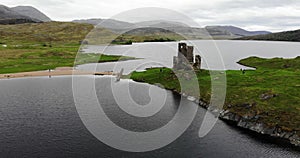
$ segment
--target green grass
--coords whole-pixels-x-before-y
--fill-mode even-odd
[[[173,33],[162,33],[158,34],[154,34],[136,35],[125,34],[118,37],[117,38],[117,39],[121,39],[126,41],[139,42],[166,42],[175,41],[184,40],[186,39],[177,34]]]
[[[0,74],[9,73],[23,72],[32,71],[42,70],[53,69],[57,67],[71,67],[75,65],[90,63],[106,62],[135,59],[131,57],[115,56],[101,54],[87,53],[77,53],[78,51],[79,45],[68,46],[60,45],[55,45],[51,47],[34,46],[23,48],[24,47],[16,48],[10,48],[12,47],[4,48],[0,48]],[[74,61],[76,57],[76,62]]]
[[[120,35],[113,32],[107,29],[97,27],[95,29],[93,25],[68,22],[47,22],[45,23],[28,24],[10,25],[0,25],[0,44],[17,45],[31,45],[35,44],[46,45],[48,46],[57,44],[62,45],[77,45],[81,41],[85,39],[90,44],[98,45],[99,44],[129,44],[133,42],[155,41],[161,39],[166,40],[170,40],[175,41],[185,39],[178,34],[172,33],[166,33],[148,34],[136,35],[124,34]]]
[[[74,66],[75,59],[76,57],[76,65],[80,64],[100,62],[106,62],[135,59],[130,57],[112,56],[89,53],[89,54],[78,53],[80,45],[80,41],[83,41],[91,30],[93,30],[94,26],[87,24],[81,24],[66,22],[45,22],[47,23],[11,25],[0,25],[0,74],[32,71],[52,69],[57,67]],[[108,31],[104,29],[97,29],[102,30],[102,34]],[[3,47],[2,45],[7,45],[7,47]]]
[[[92,30],[91,31],[87,36],[86,39],[89,43],[90,44],[96,45],[105,44],[114,44],[125,45],[133,43],[142,42],[154,42],[159,41],[163,42],[174,41],[185,40],[185,38],[178,34],[170,32],[149,33],[144,33],[132,34],[128,33],[120,34],[115,33],[107,29],[97,27]]]
[[[252,116],[259,115],[260,117],[258,121],[262,122],[271,127],[277,126],[281,127],[285,130],[290,131],[294,130],[300,132],[300,57],[293,59],[284,59],[280,58],[268,59],[263,59],[255,57],[251,57],[240,61],[239,63],[248,66],[258,68],[255,70],[247,70],[244,75],[241,71],[235,70],[230,70],[226,71],[227,81],[227,93],[224,108],[242,116]],[[177,78],[170,68],[163,68],[161,73],[160,68],[153,68],[143,72],[133,72],[130,77],[132,79],[136,81],[145,82],[152,84],[158,83],[162,85],[167,89],[181,91],[182,87],[180,87],[179,82]],[[200,98],[208,103],[211,96],[211,78],[208,69],[195,72],[197,73],[200,89]],[[276,96],[268,99],[262,99],[262,95]],[[187,80],[185,83],[187,87],[192,87]],[[193,96],[193,91],[186,91],[186,93]]]
[[[21,45],[44,44],[48,45],[55,44],[66,45],[66,44],[70,45],[79,43],[79,41],[83,40],[88,33],[94,28],[93,25],[85,24],[80,24],[68,22],[47,22],[45,23],[28,24],[12,25],[0,25],[0,43],[4,44],[13,45]]]

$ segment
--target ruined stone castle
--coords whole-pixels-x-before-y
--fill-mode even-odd
[[[196,55],[194,60],[194,55],[193,50],[194,52],[194,47],[192,46],[187,46],[187,44],[185,43],[179,43],[178,46],[178,55],[173,57],[173,69],[178,69],[176,70],[183,69],[189,69],[193,68],[196,69],[200,69],[201,67],[201,57],[200,55]]]

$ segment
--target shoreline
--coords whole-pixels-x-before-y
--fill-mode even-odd
[[[276,58],[267,59],[253,56],[237,61],[241,64],[256,68],[257,69],[245,72],[237,70],[226,70],[226,93],[224,107],[219,109],[211,108],[209,100],[212,96],[211,84],[212,80],[218,80],[218,78],[212,78],[208,70],[196,71],[197,79],[199,83],[199,87],[202,91],[201,95],[194,93],[193,89],[182,90],[180,83],[177,76],[179,75],[184,77],[185,87],[193,87],[190,76],[183,71],[179,71],[179,74],[175,74],[174,70],[167,68],[156,68],[148,69],[144,72],[133,72],[129,77],[135,81],[153,84],[159,83],[166,89],[170,90],[179,94],[198,104],[202,107],[211,111],[217,117],[225,122],[230,122],[233,126],[246,129],[250,132],[255,132],[263,136],[269,136],[278,139],[286,140],[295,146],[300,149],[300,136],[299,121],[300,117],[299,112],[299,101],[298,97],[300,93],[298,90],[300,84],[297,73],[300,69],[299,65],[300,61],[300,57],[290,59]]]
[[[241,128],[255,132],[261,135],[265,135],[279,139],[287,141],[296,147],[300,147],[300,138],[295,131],[285,131],[279,127],[270,127],[263,123],[256,120],[258,116],[248,117],[244,117],[237,114],[228,110],[223,109],[218,116],[219,119],[227,123],[229,123],[236,127],[241,127]],[[47,70],[38,71],[24,72],[16,73],[0,74],[0,80],[3,79],[21,78],[30,77],[42,77],[49,76],[50,79],[53,76],[77,75],[116,75],[112,72],[93,72],[78,70],[72,67],[59,67],[51,71]],[[197,104],[204,109],[208,110],[209,105],[204,101],[200,99],[193,100],[189,100]],[[187,98],[196,98],[198,97],[190,96],[181,93],[173,89],[169,89],[165,88],[166,89],[172,91],[172,92]],[[132,80],[136,82],[140,82],[141,81]],[[145,81],[141,83],[146,83]]]
[[[236,127],[238,127],[254,132],[263,136],[269,136],[278,139],[282,139],[283,141],[287,141],[292,145],[296,147],[300,147],[300,138],[295,131],[284,131],[282,128],[278,127],[269,127],[264,123],[260,122],[256,122],[256,116],[252,117],[244,117],[237,114],[228,110],[223,110],[219,113],[218,118],[221,120],[227,123],[229,123],[235,126]],[[193,100],[195,101],[189,100],[195,103],[201,107],[211,112],[212,112],[209,108],[209,104],[200,99]],[[187,98],[191,97],[192,98],[196,98],[196,97],[183,94],[174,90],[166,89],[171,91],[173,91],[172,92]]]
[[[94,72],[79,70],[74,69],[76,68],[70,67],[59,67],[57,68],[49,71],[49,70],[34,71],[26,72],[10,73],[4,74],[0,74],[0,80],[3,79],[21,78],[30,77],[42,77],[49,76],[49,78],[54,77],[52,76],[56,76],[75,75],[113,75],[115,74],[112,72]]]
[[[222,109],[224,110],[219,111],[219,115],[217,116],[220,120],[230,124],[234,126],[234,127],[238,127],[244,129],[249,131],[247,132],[254,132],[262,136],[268,136],[274,138],[279,139],[283,141],[287,141],[292,145],[295,147],[300,149],[300,138],[297,134],[296,131],[285,131],[280,127],[269,127],[264,123],[260,122],[256,122],[256,116],[252,117],[244,117],[237,114],[228,110]],[[179,92],[173,89],[163,88],[165,89],[182,96],[186,98],[190,101],[211,112],[214,112],[211,110],[209,110],[209,104],[204,101],[200,98],[201,99],[196,99],[197,97],[187,95],[187,94]],[[137,80],[133,80],[133,81],[143,83],[148,83],[146,82],[142,82]],[[188,98],[196,98],[192,100]]]

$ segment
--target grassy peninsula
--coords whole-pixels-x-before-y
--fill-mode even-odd
[[[80,43],[93,28],[93,25],[62,22],[49,22],[45,23],[30,24],[10,25],[0,25],[0,74],[32,71],[52,69],[59,67],[73,67],[77,55],[78,59],[75,64],[81,64],[99,62],[106,62],[135,59],[131,57],[114,56],[94,54],[93,52],[89,53],[78,53]]]
[[[240,61],[239,62],[240,64],[256,68],[256,70],[247,70],[244,74],[238,70],[230,70],[226,71],[227,81],[227,93],[224,110],[228,111],[244,118],[251,118],[251,121],[257,123],[262,123],[270,128],[275,128],[287,132],[294,132],[300,137],[300,79],[300,57],[293,59],[284,59],[280,58],[266,59],[255,57],[251,57]],[[162,85],[167,89],[179,92],[182,90],[181,89],[177,78],[172,70],[167,68],[153,68],[143,72],[133,72],[130,77],[136,81],[154,84],[158,83]],[[211,96],[211,78],[208,70],[196,70],[200,88],[200,98],[208,104]],[[189,92],[183,92],[189,95],[194,96]],[[181,74],[185,72],[177,72]]]

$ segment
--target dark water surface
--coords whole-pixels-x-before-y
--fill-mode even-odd
[[[300,153],[286,144],[276,144],[270,139],[257,136],[243,130],[228,125],[219,120],[211,132],[203,138],[198,138],[198,132],[204,115],[206,110],[199,108],[196,117],[191,125],[182,136],[172,143],[165,147],[154,151],[142,153],[133,153],[121,151],[108,146],[96,139],[87,129],[82,122],[76,110],[73,98],[71,77],[56,77],[52,78],[33,78],[2,80],[0,82],[0,158],[21,157],[97,157],[103,158],[106,157],[243,157],[276,157],[280,158],[287,157],[299,157]],[[164,107],[155,115],[146,119],[145,118],[137,119],[127,114],[119,108],[113,96],[111,89],[111,79],[108,77],[99,77],[95,79],[95,86],[99,99],[104,110],[108,117],[116,124],[123,128],[134,131],[144,131],[153,130],[162,126],[172,119],[178,108],[181,98],[169,91],[166,92],[167,95]],[[150,100],[148,93],[151,86],[147,84],[136,83],[130,81],[130,86],[129,90],[131,95],[135,101],[141,104],[147,104]],[[183,99],[184,106],[198,106],[193,103]],[[93,77],[84,76],[80,77],[87,82],[94,79]],[[122,81],[117,84],[124,84],[129,81]]]

